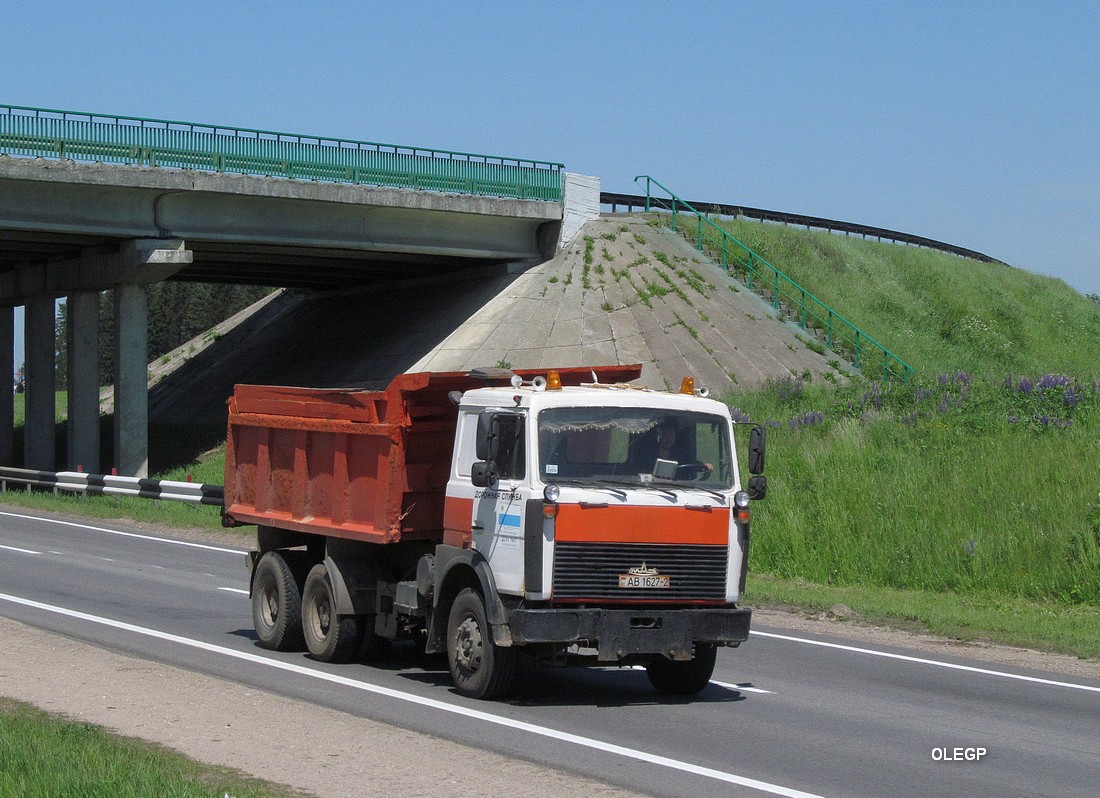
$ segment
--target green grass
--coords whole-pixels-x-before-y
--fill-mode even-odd
[[[742,412],[769,426],[769,496],[756,513],[762,526],[775,531],[754,541],[755,565],[780,577],[797,577],[820,583],[879,585],[892,588],[983,593],[1100,606],[1100,448],[1095,443],[1100,430],[1100,384],[1054,387],[1024,395],[1016,385],[977,380],[958,374],[946,379],[882,386],[817,389],[793,379],[770,385],[765,391],[730,397]]]
[[[13,398],[14,412],[14,422],[16,426],[22,426],[25,421],[25,414],[26,398],[25,394],[14,394]],[[55,420],[59,422],[64,420],[67,416],[67,391],[58,391],[55,395]]]
[[[928,632],[957,640],[989,642],[1100,660],[1100,608],[1051,602],[1039,602],[993,595],[967,595],[891,589],[874,586],[832,586],[815,584],[796,579],[783,579],[750,571],[745,596],[745,603],[755,607],[826,611],[839,603],[858,611],[860,621],[878,624],[907,631]]]
[[[998,381],[957,372],[900,384],[854,384],[840,389],[793,378],[727,397],[739,414],[768,427],[768,497],[755,505],[751,571],[830,590],[850,590],[859,602],[885,591],[906,591],[911,605],[926,597],[925,610],[903,609],[900,618],[934,619],[935,608],[969,600],[985,608],[956,622],[990,638],[1089,656],[1100,655],[1100,559],[1100,383],[1072,381],[1039,389],[1044,383],[1034,374],[1023,386],[1018,379]],[[866,604],[854,608],[894,614],[887,605]],[[1030,629],[1023,617],[1043,620]],[[1038,609],[1025,613],[1018,608],[1033,605]]]
[[[722,227],[918,371],[927,374],[959,369],[978,375],[1001,377],[1006,372],[1036,372],[1063,371],[1084,376],[1100,374],[1100,307],[1059,280],[1001,264],[980,262],[934,251],[756,222],[721,220]]]
[[[256,780],[229,769],[202,765],[172,751],[140,741],[111,734],[89,724],[64,720],[20,703],[0,698],[0,795],[27,798],[53,798],[57,796],[80,796],[84,798],[145,798],[150,795],[165,798],[220,798],[225,795],[241,798],[288,798],[302,793]]]

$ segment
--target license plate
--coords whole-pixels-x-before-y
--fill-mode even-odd
[[[670,577],[667,575],[645,575],[621,574],[619,577],[619,588],[626,588],[657,589],[666,589],[670,587]]]

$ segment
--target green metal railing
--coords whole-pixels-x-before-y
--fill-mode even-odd
[[[563,165],[557,163],[256,130],[182,122],[0,105],[0,154],[179,168],[341,183],[363,184],[475,195],[562,202]]]
[[[694,235],[696,250],[703,251],[705,246],[716,258],[720,258],[723,269],[740,277],[749,287],[769,300],[775,310],[783,312],[801,327],[820,334],[825,345],[848,359],[858,368],[877,374],[880,362],[882,378],[908,380],[914,369],[756,253],[649,175],[635,177],[635,182],[644,179],[646,183],[646,211],[650,212],[654,206],[670,211],[669,225],[689,238]],[[652,196],[651,186],[656,186],[669,195],[668,199]],[[677,218],[688,212],[690,233]]]

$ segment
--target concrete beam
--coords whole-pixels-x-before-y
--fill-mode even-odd
[[[26,468],[55,471],[56,459],[55,430],[56,400],[55,337],[55,304],[52,296],[40,295],[28,299],[25,308],[26,390],[25,396],[26,406],[24,433],[24,464]]]
[[[75,471],[78,466],[91,473],[100,473],[99,376],[99,342],[98,338],[99,294],[95,290],[70,294],[67,300],[68,339],[67,344],[68,408],[67,418],[68,468]]]
[[[117,252],[89,252],[76,259],[26,266],[0,274],[0,302],[12,302],[24,297],[42,295],[62,296],[69,293],[104,290],[121,283],[135,283],[146,284],[163,280],[193,261],[193,255],[180,239],[137,239],[124,242]]]
[[[261,255],[273,248],[289,249],[306,261],[317,251],[333,250],[354,261],[375,262],[393,255],[400,261],[411,255],[430,261],[528,262],[552,257],[563,214],[562,203],[509,199],[165,169],[33,159],[14,159],[0,155],[0,232],[13,232],[9,245],[0,234],[0,257],[6,249],[31,265],[47,263],[53,258],[70,258],[79,246],[111,249],[124,239],[181,239],[195,242],[199,254],[187,271],[187,278],[201,280],[206,272],[217,282],[222,264],[215,258],[208,263],[201,253],[219,253],[219,247],[249,248]],[[113,283],[109,277],[82,276],[84,258],[47,268],[28,269],[0,280],[0,304],[18,304],[40,291],[63,295],[73,291],[102,289]],[[246,281],[269,285],[261,266],[255,267]]]
[[[98,198],[116,201],[124,197],[116,189],[131,190],[129,201],[123,203],[112,216],[114,225],[125,224],[145,231],[130,236],[156,236],[157,227],[150,229],[146,203],[136,199],[135,190],[157,197],[180,193],[202,193],[302,200],[315,202],[423,210],[432,210],[504,217],[517,217],[543,221],[562,219],[562,204],[554,202],[472,195],[326,182],[118,164],[90,163],[61,160],[13,158],[0,155],[0,181],[26,184],[66,184],[100,192]],[[35,194],[30,188],[23,201],[41,200],[32,210],[53,215],[48,201],[57,191]],[[67,219],[70,229],[86,229],[86,221],[96,217],[99,208],[87,207],[80,214]],[[0,211],[5,206],[0,197]]]
[[[114,290],[115,330],[114,429],[114,461],[120,475],[143,477],[148,476],[148,399],[147,394],[148,370],[148,297],[146,285],[129,283],[117,286]]]

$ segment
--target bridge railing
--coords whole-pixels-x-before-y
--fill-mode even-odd
[[[4,105],[0,105],[0,153],[17,156],[154,166],[400,188],[558,202],[562,201],[563,164],[558,163],[222,126]]]
[[[766,297],[773,307],[803,328],[821,336],[824,345],[847,358],[858,368],[886,380],[893,378],[907,381],[914,369],[751,249],[650,176],[642,175],[634,179],[646,181],[646,212],[656,208],[669,211],[668,222],[672,228],[695,240],[696,248],[701,251],[706,247],[720,261],[723,268],[743,279],[750,289]],[[653,196],[652,185],[659,188],[669,197]]]

